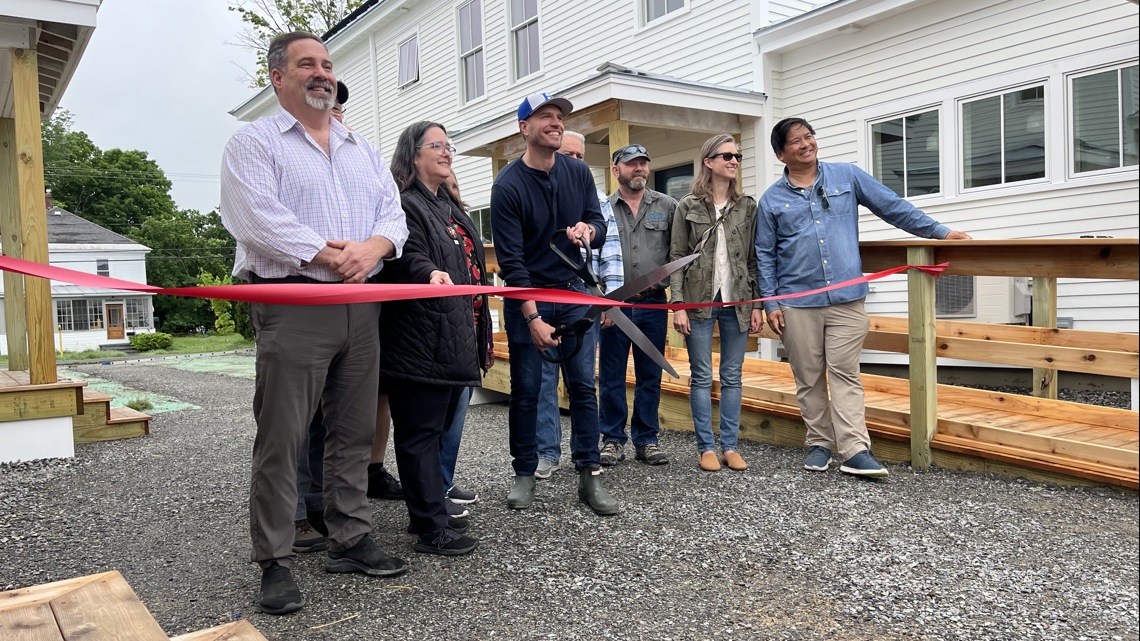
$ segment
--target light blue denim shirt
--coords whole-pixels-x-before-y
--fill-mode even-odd
[[[862,205],[893,226],[923,238],[944,238],[952,230],[932,219],[854,164],[819,162],[818,178],[811,188],[800,188],[788,181],[787,173],[768,188],[760,199],[755,242],[760,296],[765,297],[803,292],[863,276],[859,249],[858,206]],[[795,307],[822,307],[864,299],[869,291],[865,282],[835,290],[782,301],[764,301],[764,309],[769,312],[777,309],[780,304]]]

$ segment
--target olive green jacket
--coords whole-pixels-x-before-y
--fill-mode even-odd
[[[732,272],[734,297],[740,300],[759,298],[757,283],[757,267],[754,244],[757,210],[756,201],[750,196],[745,195],[728,211],[722,225],[728,247]],[[716,213],[712,203],[704,198],[689,194],[680,200],[674,214],[672,228],[670,260],[675,260],[692,254],[703,235],[716,221]],[[712,282],[718,233],[713,232],[703,247],[701,256],[684,270],[673,273],[670,278],[671,303],[712,302],[714,294]],[[740,331],[748,333],[752,309],[762,309],[762,303],[735,306]],[[712,315],[709,307],[688,310],[689,317],[698,320],[707,319]]]

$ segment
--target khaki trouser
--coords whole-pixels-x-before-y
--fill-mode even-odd
[[[803,420],[807,429],[806,446],[824,446],[837,455],[837,460],[844,461],[860,451],[871,448],[865,422],[865,402],[859,367],[862,347],[869,330],[869,319],[865,313],[863,300],[817,308],[801,308],[781,306],[785,322],[783,342],[797,387],[797,397]]]
[[[339,305],[292,306],[251,303],[250,314],[256,333],[257,355],[253,408],[257,429],[253,450],[250,513],[252,560],[264,567],[274,561],[291,568],[298,452],[313,414],[321,403],[326,425],[324,468],[325,521],[328,528],[330,550],[346,550],[371,531],[371,509],[366,494],[368,465],[375,427],[379,363],[378,303]]]

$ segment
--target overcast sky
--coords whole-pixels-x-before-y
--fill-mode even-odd
[[[219,169],[222,150],[231,135],[241,124],[228,112],[255,94],[242,73],[253,68],[254,54],[232,44],[243,26],[237,14],[227,10],[227,0],[103,0],[97,15],[97,27],[59,106],[74,113],[74,128],[87,133],[99,148],[143,149],[163,169],[173,185],[172,195],[179,208],[209,211],[219,204]]]

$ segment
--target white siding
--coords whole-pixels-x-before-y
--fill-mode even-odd
[[[767,7],[769,23],[773,24],[800,15],[820,6],[830,4],[830,1],[824,1],[814,2],[802,0],[775,0],[767,3]]]
[[[508,45],[510,32],[506,0],[483,0],[485,96],[467,104],[461,104],[457,20],[458,0],[425,0],[411,5],[409,11],[395,11],[366,33],[355,33],[351,27],[337,38],[352,41],[348,45],[332,43],[337,74],[350,88],[347,122],[379,146],[389,159],[400,132],[412,122],[425,119],[440,122],[453,132],[513,113],[523,95],[541,90],[558,92],[595,75],[597,67],[609,61],[634,69],[738,88],[751,88],[753,77],[750,19],[751,2],[739,0],[692,0],[688,11],[640,27],[637,0],[540,1],[539,20],[542,44],[542,71],[519,81],[513,80]],[[489,202],[490,163],[483,159],[456,158],[455,168],[465,200],[477,208]],[[397,44],[417,31],[420,35],[420,81],[397,90]],[[357,59],[356,50],[372,39],[377,88],[371,87],[366,63]],[[366,115],[368,100],[378,100],[379,132]]]
[[[1073,238],[1090,233],[1134,238],[1140,231],[1137,172],[1133,169],[1094,177],[1068,178],[1065,138],[1071,133],[1065,102],[1068,73],[1136,59],[1137,27],[1135,4],[1111,0],[1077,2],[1018,0],[997,3],[967,0],[932,3],[871,23],[856,33],[841,34],[772,56],[769,105],[774,120],[792,115],[806,117],[817,130],[822,160],[853,162],[869,170],[869,120],[931,108],[940,109],[942,194],[911,199],[915,204],[943,223],[982,239],[1043,238]],[[1046,84],[1047,174],[1045,180],[965,193],[955,185],[959,166],[958,100],[1027,84]],[[1095,289],[1063,279],[1059,289],[1060,316],[1073,316],[1076,329],[1135,332],[1140,328],[1135,282],[1100,282]],[[901,278],[878,282],[868,302],[871,313],[905,313],[905,284]],[[906,234],[865,213],[861,218],[862,239],[871,240],[906,238]],[[986,284],[979,281],[979,296],[988,296],[992,288],[1007,288],[1009,283]],[[766,184],[777,178],[783,165],[772,162]]]

